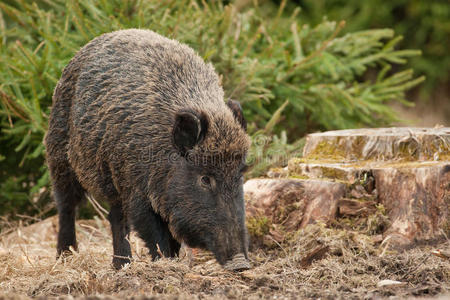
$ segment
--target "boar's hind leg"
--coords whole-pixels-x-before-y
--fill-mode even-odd
[[[169,230],[167,222],[163,221],[159,215],[153,212],[152,208],[146,207],[143,210],[143,207],[135,207],[130,211],[131,213],[130,220],[132,220],[133,227],[141,238],[145,241],[147,247],[154,260],[160,258],[161,254],[166,257],[174,257],[178,255],[180,247],[180,243],[175,240]]]
[[[128,224],[123,212],[121,204],[117,204],[112,206],[109,215],[109,221],[110,221],[113,240],[113,248],[114,254],[113,261],[113,265],[116,269],[120,269],[124,265],[127,263],[130,263],[131,254],[131,250],[129,242],[127,239],[127,236],[130,232]]]
[[[59,226],[57,246],[57,255],[59,256],[65,253],[70,254],[70,246],[77,251],[77,246],[75,228],[75,224],[76,206],[80,203],[84,196],[84,191],[74,175],[71,171],[67,171],[65,176],[58,176],[59,179],[64,178],[64,180],[55,180],[53,186],[53,192],[57,207],[59,220]]]

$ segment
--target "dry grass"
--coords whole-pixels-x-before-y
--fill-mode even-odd
[[[77,222],[79,251],[65,259],[55,260],[56,218],[51,218],[30,226],[16,228],[14,232],[0,235],[0,299],[21,299],[51,297],[101,299],[116,299],[121,298],[148,299],[154,297],[167,299],[180,298],[216,299],[229,298],[246,299],[277,298],[367,299],[394,296],[401,298],[419,296],[426,297],[439,295],[443,299],[450,296],[450,261],[430,254],[435,247],[450,248],[449,241],[432,248],[424,246],[399,253],[390,251],[383,245],[375,244],[369,236],[354,232],[326,228],[321,225],[314,225],[289,236],[289,241],[272,249],[255,249],[250,253],[254,269],[240,273],[231,273],[223,270],[208,253],[200,251],[193,255],[187,250],[177,260],[163,259],[152,263],[142,242],[132,235],[131,240],[134,258],[133,263],[116,272],[111,265],[112,244],[108,225],[99,219]],[[396,280],[405,283],[398,287],[377,287],[377,283],[384,279]]]

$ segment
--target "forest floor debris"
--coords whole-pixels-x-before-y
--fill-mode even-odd
[[[66,258],[56,259],[56,218],[53,217],[26,227],[19,226],[8,233],[5,229],[0,235],[0,299],[20,299],[58,297],[62,299],[83,298],[90,299],[223,299],[315,298],[330,299],[367,299],[431,297],[439,299],[450,296],[450,260],[434,255],[433,251],[449,251],[450,240],[431,246],[424,245],[405,251],[394,251],[365,234],[338,228],[329,228],[321,224],[310,225],[304,229],[291,234],[282,242],[249,251],[253,268],[244,272],[236,273],[226,271],[218,264],[210,253],[184,248],[178,259],[161,259],[153,263],[141,240],[132,235],[130,239],[133,252],[133,262],[117,272],[111,265],[112,243],[108,224],[100,219],[77,221],[77,230],[79,251]]]

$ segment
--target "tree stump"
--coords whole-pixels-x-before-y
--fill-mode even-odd
[[[336,216],[338,200],[344,196],[345,190],[345,184],[319,180],[279,179],[275,180],[271,179],[254,179],[248,181],[245,185],[245,192],[247,200],[247,217],[257,217],[266,216],[270,218],[271,223],[277,224],[283,224],[286,231],[293,231],[317,221],[327,222]]]
[[[323,160],[328,158],[333,161],[343,161],[347,162],[358,161],[366,161],[370,160],[379,161],[403,160],[410,161],[450,161],[450,128],[407,128],[352,129],[310,134],[307,137],[303,155],[306,158]]]
[[[417,242],[428,242],[450,235],[450,128],[380,128],[333,131],[308,135],[302,158],[291,159],[287,167],[281,170],[269,172],[270,176],[278,178],[249,180],[244,187],[247,200],[248,214],[251,218],[258,214],[266,214],[274,224],[281,224],[285,230],[294,230],[305,226],[310,222],[320,220],[326,223],[339,222],[339,218],[347,217],[366,217],[381,209],[389,221],[389,225],[383,228],[383,240],[395,246],[404,247],[411,247]]]

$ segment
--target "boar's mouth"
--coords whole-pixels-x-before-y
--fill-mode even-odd
[[[226,270],[238,272],[250,269],[251,267],[250,262],[246,259],[244,254],[242,253],[238,253],[240,254],[237,254],[230,260],[225,263],[224,267]]]

